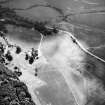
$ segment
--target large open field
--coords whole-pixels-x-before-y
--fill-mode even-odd
[[[105,50],[105,0],[0,0],[0,105],[63,105],[105,105]]]

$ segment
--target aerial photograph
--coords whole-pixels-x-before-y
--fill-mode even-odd
[[[105,105],[105,0],[0,0],[0,105]]]

